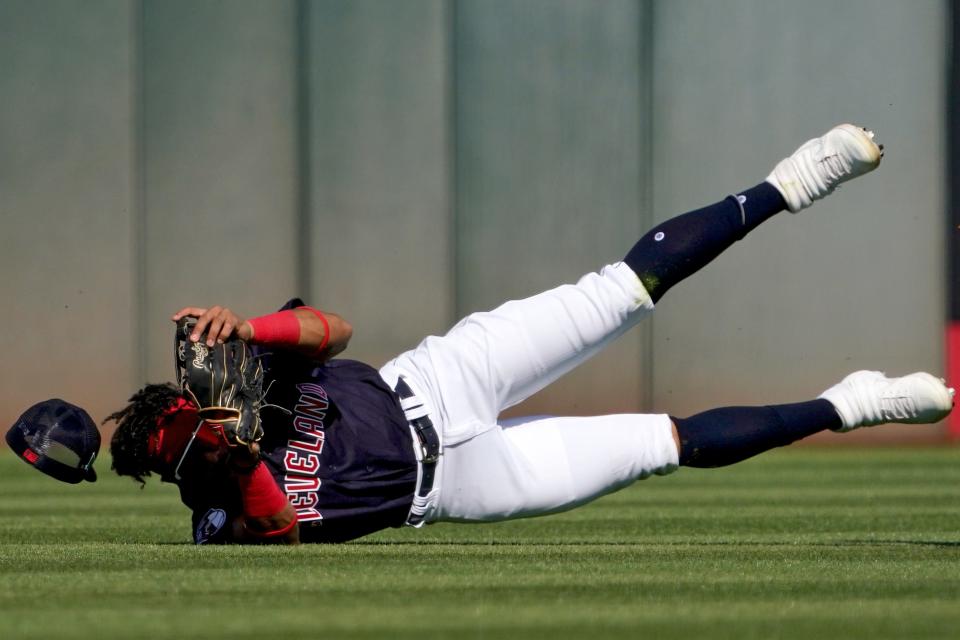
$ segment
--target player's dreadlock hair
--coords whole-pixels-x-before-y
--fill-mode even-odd
[[[157,429],[158,418],[182,396],[180,392],[173,384],[148,384],[131,397],[127,406],[107,417],[103,422],[114,421],[118,424],[111,441],[110,448],[112,459],[112,468],[119,475],[132,477],[144,486],[146,477],[151,475],[148,451],[149,436]]]

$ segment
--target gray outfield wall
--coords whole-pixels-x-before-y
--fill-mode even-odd
[[[942,369],[943,293],[945,3],[940,1],[630,0],[436,0],[374,1],[0,0],[0,292],[7,311],[0,368],[0,424],[8,424],[33,401],[56,395],[83,405],[99,420],[144,382],[170,378],[169,314],[181,305],[223,303],[248,316],[269,311],[294,295],[350,318],[357,333],[348,355],[377,364],[467,313],[559,284],[620,257],[649,225],[761,181],[781,156],[838,121],[856,120],[877,129],[890,150],[881,170],[801,216],[780,215],[663,300],[655,317],[584,367],[513,411],[567,414],[657,410],[681,415],[718,405],[781,402],[810,398],[849,370],[869,367],[895,372]]]

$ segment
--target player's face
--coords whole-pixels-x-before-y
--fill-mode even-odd
[[[154,470],[166,481],[175,481],[182,466],[191,467],[200,458],[208,462],[218,462],[225,450],[225,443],[219,432],[206,423],[201,421],[195,407],[186,403],[181,403],[164,414],[158,422],[157,430],[150,435],[148,446],[151,459],[155,466]]]

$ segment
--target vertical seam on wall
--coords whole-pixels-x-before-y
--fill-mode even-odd
[[[946,102],[944,113],[947,136],[945,171],[946,175],[945,212],[946,223],[948,227],[946,252],[947,296],[948,320],[954,322],[960,320],[960,286],[957,279],[960,275],[960,239],[957,238],[960,227],[960,178],[958,174],[960,167],[960,108],[956,101],[960,99],[960,89],[957,85],[960,80],[960,48],[957,44],[957,39],[960,35],[960,0],[951,0],[947,5],[948,17],[946,21],[945,46],[946,88],[945,96]]]
[[[639,148],[638,193],[638,215],[641,225],[641,233],[653,226],[653,178],[652,163],[654,158],[653,147],[654,66],[653,62],[654,48],[654,10],[655,0],[639,0],[639,23],[638,69],[641,76],[639,84],[642,90],[638,112],[638,141]],[[642,409],[646,412],[651,411],[654,397],[654,327],[655,317],[651,317],[642,326],[640,361],[641,365],[639,390]]]
[[[309,1],[305,0],[297,0],[295,15],[296,49],[295,53],[296,121],[295,137],[297,177],[296,246],[296,285],[302,297],[310,304],[316,304],[312,299],[312,255],[311,216],[312,194],[311,157],[312,131],[310,117],[309,39],[310,27]]]
[[[944,168],[945,179],[944,208],[945,241],[943,267],[946,282],[943,287],[946,303],[943,339],[943,361],[942,370],[946,371],[947,384],[956,387],[960,378],[960,346],[958,342],[958,330],[960,318],[960,241],[960,157],[960,106],[956,103],[960,98],[960,46],[956,43],[960,35],[960,0],[950,0],[945,7],[947,14],[944,37],[944,78],[946,85],[943,98],[946,102],[943,113],[947,134]],[[951,440],[960,439],[960,418],[955,411],[947,420],[946,432]]]
[[[145,87],[145,29],[143,15],[143,0],[133,0],[131,7],[132,60],[130,69],[131,131],[131,152],[132,156],[131,187],[132,206],[131,217],[134,275],[132,279],[134,312],[131,350],[133,371],[139,386],[147,380],[147,349],[143,347],[148,343],[145,335],[147,327],[147,246],[145,103],[144,93]]]
[[[447,126],[448,200],[449,220],[448,259],[451,270],[449,285],[450,316],[446,323],[451,326],[463,312],[463,299],[460,257],[460,188],[458,154],[459,148],[458,140],[459,126],[457,35],[457,0],[447,0],[445,28],[447,34],[446,41],[447,55],[446,72],[447,94]]]

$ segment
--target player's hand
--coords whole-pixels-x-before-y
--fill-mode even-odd
[[[206,344],[211,347],[216,343],[222,344],[234,334],[242,340],[248,340],[253,334],[252,328],[247,321],[228,308],[217,305],[209,308],[193,307],[185,307],[172,316],[172,321],[176,322],[185,317],[193,317],[198,319],[194,328],[194,332],[189,338],[197,343],[206,332],[207,337]]]
[[[227,459],[227,464],[232,472],[239,475],[250,474],[260,461],[260,444],[255,442],[248,445],[242,445],[230,448]]]

